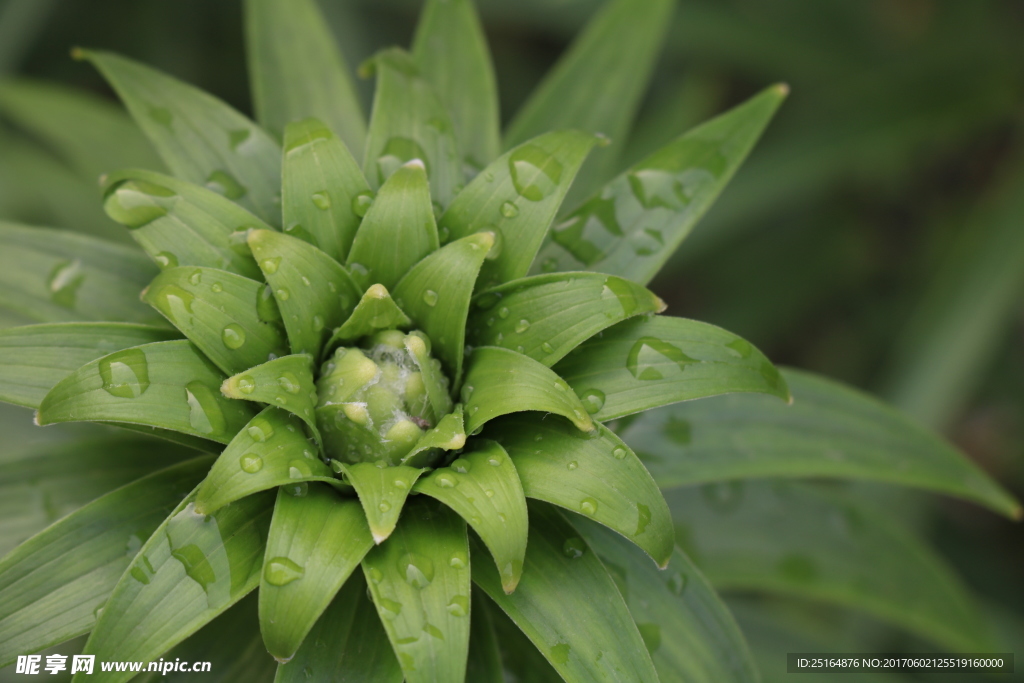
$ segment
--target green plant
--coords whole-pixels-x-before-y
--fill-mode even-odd
[[[258,586],[258,624],[282,680],[498,680],[505,668],[573,680],[755,680],[756,674],[732,618],[675,542],[671,512],[637,451],[665,486],[728,481],[761,476],[872,478],[951,493],[1018,515],[1017,504],[948,446],[864,397],[819,379],[779,371],[748,342],[709,324],[658,316],[664,304],[644,287],[717,197],[786,94],[779,85],[684,135],[606,183],[648,75],[671,2],[617,0],[604,9],[508,128],[502,153],[490,59],[469,2],[428,2],[411,53],[386,49],[363,67],[378,78],[372,116],[366,125],[347,73],[311,2],[253,0],[247,4],[250,63],[259,126],[208,95],[128,59],[101,52],[77,52],[104,73],[174,176],[143,170],[113,171],[103,178],[105,212],[127,228],[160,272],[133,250],[74,234],[3,224],[5,304],[45,323],[5,330],[0,398],[37,409],[38,424],[78,421],[108,423],[145,433],[121,447],[155,450],[153,435],[216,456],[156,455],[152,473],[100,497],[26,541],[0,563],[2,662],[91,631],[86,650],[104,660],[151,660],[204,647],[204,628],[231,630],[241,652],[255,620],[239,601]],[[863,606],[954,647],[985,642],[969,605],[908,613],[862,599]],[[709,404],[711,430],[692,432],[699,415],[642,411],[734,391],[767,395]],[[549,230],[571,188],[583,201]],[[806,564],[784,557],[790,575],[807,575]],[[702,446],[686,459],[670,457],[683,444]],[[733,447],[739,435],[758,458]]]

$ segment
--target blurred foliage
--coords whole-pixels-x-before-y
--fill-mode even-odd
[[[817,0],[680,0],[647,98],[622,153],[623,166],[776,80],[790,83],[792,94],[752,157],[653,287],[669,304],[669,313],[716,323],[751,340],[773,358],[878,391],[918,419],[944,431],[1018,496],[1024,491],[1024,142],[1024,6],[1013,0],[879,0],[823,3]],[[97,73],[66,56],[74,45],[102,47],[130,55],[209,90],[245,112],[249,102],[238,0],[0,0],[0,73],[69,85],[113,100]],[[1000,607],[995,623],[1007,634],[1024,632],[1023,530],[975,507],[946,501],[927,509],[915,498],[861,487],[864,494],[906,513],[930,535],[972,588]],[[25,124],[7,115],[0,123],[0,218],[118,235],[102,213],[94,178],[63,151],[41,144]],[[600,3],[596,0],[478,0],[499,76],[505,121]],[[775,680],[771,653],[796,649],[916,647],[914,643],[861,618],[774,599],[744,601],[738,613],[756,653],[765,655],[765,681]],[[349,63],[355,65],[381,46],[409,42],[419,8],[417,0],[321,0]],[[360,91],[368,104],[369,82]],[[5,315],[0,324],[22,322]]]

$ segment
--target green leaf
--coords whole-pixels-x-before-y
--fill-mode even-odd
[[[244,499],[206,516],[194,512],[193,495],[188,496],[144,544],[114,589],[85,647],[85,653],[95,655],[97,660],[108,661],[122,657],[126,660],[152,661],[206,624],[256,587],[260,578],[273,499],[269,492]],[[76,675],[76,681],[122,682],[132,678],[132,672],[102,672],[97,670],[86,679],[83,674]]]
[[[913,417],[932,427],[946,427],[971,399],[1000,345],[1010,335],[1020,310],[1021,294],[1024,289],[1024,244],[1022,188],[1024,184],[1024,168],[1018,160],[1017,165],[994,189],[993,195],[959,232],[948,248],[943,261],[933,274],[928,275],[930,282],[898,339],[891,359],[884,395]]]
[[[295,416],[281,409],[272,406],[265,409],[236,434],[214,464],[209,474],[198,490],[195,502],[196,509],[206,515],[228,504],[255,493],[280,486],[289,486],[294,491],[301,491],[309,481],[336,482],[331,471],[316,455],[314,446],[310,444],[303,433],[302,422]]]
[[[559,128],[576,128],[609,136],[615,146],[597,158],[581,179],[585,181],[584,191],[603,180],[618,160],[642,97],[646,90],[671,17],[674,4],[671,0],[618,0],[608,3],[595,15],[519,111],[506,130],[505,146],[510,147],[542,133]]]
[[[743,636],[732,615],[708,581],[680,550],[674,549],[668,568],[660,571],[623,539],[595,524],[574,517],[574,524],[614,577],[651,655],[661,681],[691,681],[695,683],[755,683],[761,679]]]
[[[665,309],[664,302],[644,287],[620,278],[593,273],[559,273],[516,280],[478,295],[475,301],[476,306],[468,322],[468,343],[474,346],[494,345],[512,348],[550,367],[587,339],[618,322],[637,315],[659,313]]]
[[[471,601],[470,645],[466,674],[467,680],[477,683],[504,683],[505,679],[503,673],[502,658],[499,646],[499,639],[494,627],[492,609],[487,603],[481,591],[473,591]]]
[[[662,488],[758,477],[832,477],[865,479],[927,489],[975,501],[1009,517],[1020,517],[1020,504],[966,457],[941,438],[874,398],[831,380],[789,368],[782,373],[793,394],[793,405],[786,405],[766,396],[737,394],[686,403],[644,413],[616,428],[619,435],[635,449]]]
[[[118,350],[151,342],[170,340],[179,336],[176,331],[142,325],[123,323],[56,323],[16,327],[0,331],[0,400],[36,409],[48,391],[63,378],[85,363]]]
[[[415,159],[398,167],[383,183],[376,198],[367,210],[348,255],[347,264],[363,286],[378,283],[392,289],[416,263],[439,247],[437,231],[424,164]]]
[[[16,136],[4,129],[0,129],[0,212],[9,219],[26,221],[34,224],[65,228],[120,243],[130,243],[131,238],[122,227],[110,221],[97,198],[95,179],[85,180],[47,151],[24,136]]]
[[[422,467],[432,465],[437,458],[437,450],[457,450],[463,448],[466,442],[466,434],[464,426],[462,406],[458,403],[453,411],[443,416],[436,426],[423,434],[410,452],[402,458],[402,463],[415,467]]]
[[[432,197],[442,208],[448,205],[463,183],[462,167],[449,115],[428,81],[420,73],[411,56],[401,49],[391,48],[380,52],[360,68],[367,75],[377,74],[377,82],[365,151],[363,171],[372,188],[376,189],[402,165],[414,159],[419,159],[424,163]]]
[[[467,416],[466,428],[470,435],[488,421],[499,416],[522,411],[541,411],[558,414],[567,418],[581,431],[592,432],[595,426],[580,400],[554,372],[537,361],[510,350],[497,347],[480,347],[473,351],[461,392]]]
[[[526,275],[561,204],[580,167],[597,139],[591,135],[573,129],[547,133],[522,144],[491,163],[461,191],[438,221],[442,242],[484,231],[494,232],[499,237],[491,260],[485,265],[481,278],[481,288],[500,284]]]
[[[247,232],[252,229],[270,229],[269,225],[229,199],[208,188],[157,173],[137,170],[115,172],[105,178],[104,207],[109,217],[130,229],[131,235],[161,268],[179,266],[204,266],[226,270],[254,279],[260,278],[261,274],[246,243]]]
[[[211,361],[227,374],[237,373],[272,358],[287,353],[287,343],[281,330],[275,325],[264,320],[260,313],[259,299],[265,284],[225,271],[211,268],[177,267],[162,271],[143,292],[142,300],[154,307],[189,338]]]
[[[552,666],[545,657],[510,618],[490,600],[482,590],[475,590],[473,608],[475,616],[483,606],[493,622],[501,655],[502,668],[512,680],[529,681],[533,683],[564,683],[564,679]]]
[[[363,513],[356,501],[341,499],[333,489],[315,483],[299,498],[280,488],[268,537],[259,597],[259,614],[262,634],[268,651],[280,661],[287,661],[294,655],[313,626],[373,544]]]
[[[413,42],[412,53],[423,75],[427,78],[450,115],[464,162],[475,171],[482,168],[500,153],[498,97],[493,65],[483,30],[471,0],[430,0],[423,9]]]
[[[358,164],[344,144],[318,119],[306,119],[288,125],[285,131],[282,190],[283,215],[285,231],[309,242],[340,262],[344,261],[354,238],[367,202],[372,201],[372,196]]]
[[[0,111],[7,118],[46,143],[71,165],[78,174],[92,183],[103,173],[126,167],[161,168],[161,162],[139,130],[122,109],[94,94],[40,81],[20,79],[0,82]]]
[[[225,398],[218,391],[223,377],[190,342],[182,340],[147,344],[120,351],[89,362],[61,381],[46,395],[36,416],[40,425],[76,421],[122,422],[166,429],[226,444],[254,413],[246,403]]]
[[[522,630],[563,678],[572,681],[657,681],[658,677],[643,641],[609,573],[568,522],[554,509],[543,504],[531,503],[529,507],[531,527],[522,580],[514,593],[505,595],[498,574],[490,563],[476,561],[473,565],[473,580]],[[473,552],[477,552],[479,544],[474,543]]]
[[[257,595],[250,594],[178,645],[163,655],[164,667],[179,661],[193,663],[209,663],[211,669],[202,673],[204,683],[234,683],[238,681],[249,683],[271,683],[274,679],[276,666],[274,661],[267,653],[258,630]],[[170,671],[166,674],[155,671],[143,674],[133,679],[133,683],[188,683],[195,680],[195,673],[191,671]]]
[[[0,307],[40,322],[105,321],[131,322],[164,325],[159,315],[138,301],[138,293],[156,273],[156,268],[134,249],[70,232],[19,225],[0,221]]]
[[[527,415],[512,415],[488,425],[486,435],[500,442],[514,462],[526,496],[545,501],[587,516],[623,535],[644,550],[661,567],[670,559],[675,544],[671,516],[657,485],[635,454],[607,428],[599,424],[596,437],[583,434],[565,422],[554,420],[539,421]]]
[[[434,252],[415,265],[401,280],[393,291],[399,306],[432,341],[435,354],[456,378],[461,374],[465,340],[466,320],[474,285],[481,266],[494,243],[494,234],[482,233],[460,239]]]
[[[243,206],[271,225],[280,225],[279,204],[281,152],[279,145],[253,122],[220,100],[192,86],[133,60],[107,52],[76,50],[75,57],[89,60],[115,89],[133,117],[175,176],[197,184],[203,184]]]
[[[354,155],[360,155],[366,135],[366,123],[348,67],[321,12],[313,0],[246,0],[245,9],[248,64],[257,119],[271,133],[280,136],[288,123],[309,117],[318,117],[337,133]]]
[[[18,654],[37,651],[90,631],[102,606],[141,545],[200,480],[212,461],[209,457],[202,457],[159,471],[112,492],[81,508],[19,546],[0,563],[0,667],[13,662]]]
[[[363,337],[368,336],[380,330],[408,328],[412,323],[411,319],[397,306],[386,287],[380,284],[374,284],[367,289],[349,317],[334,333],[324,349],[329,351],[338,344],[350,344]]]
[[[316,441],[321,442],[314,412],[317,403],[316,388],[313,377],[312,358],[305,354],[295,354],[277,358],[246,370],[225,380],[221,386],[222,395],[235,399],[258,402],[281,408],[297,416],[305,422]]]
[[[173,465],[187,457],[193,457],[195,453],[170,444],[137,436],[119,435],[95,436],[98,427],[84,433],[76,429],[68,443],[37,443],[21,447],[16,455],[10,447],[4,449],[4,462],[0,464],[0,557],[26,539],[89,502],[119,487],[134,481],[156,470]],[[5,425],[4,433],[13,439],[18,434]],[[46,430],[45,435],[50,437],[53,430]],[[42,432],[32,426],[33,432]]]
[[[414,490],[437,499],[465,519],[484,542],[493,557],[500,574],[503,590],[507,593],[514,591],[521,578],[528,534],[527,508],[522,485],[515,464],[501,446],[495,441],[475,440],[472,452],[462,454],[448,466],[434,471],[416,483]]]
[[[363,462],[354,464],[341,463],[340,466],[348,483],[355,489],[365,513],[365,518],[369,525],[374,543],[379,544],[389,537],[395,528],[407,497],[417,479],[425,470],[405,465],[378,467],[376,463]]]
[[[533,266],[534,272],[587,269],[613,274],[644,284],[652,279],[711,205],[750,151],[788,91],[785,85],[777,85],[767,89],[747,102],[692,130],[649,156],[618,176],[555,227]]]
[[[306,638],[292,660],[278,668],[276,683],[307,683],[311,676],[340,683],[402,683],[402,673],[372,602],[368,596],[366,580],[358,571],[347,580]]]
[[[464,680],[469,639],[470,583],[469,555],[465,524],[458,516],[439,505],[422,497],[414,497],[407,504],[399,525],[387,541],[371,550],[362,563],[374,603],[408,682],[460,683]]]
[[[788,400],[790,396],[784,380],[776,368],[750,343],[718,327],[692,320],[660,316],[648,319],[628,320],[600,333],[583,344],[553,368],[582,399],[597,420],[605,421],[667,404],[731,392],[760,392]]]
[[[949,649],[977,653],[994,647],[970,595],[948,566],[923,543],[882,514],[833,494],[821,494],[804,485],[783,483],[729,482],[686,490],[680,489],[667,493],[679,543],[719,590],[758,591],[810,599],[860,610],[904,628]]]
[[[344,321],[358,300],[361,293],[346,270],[328,255],[304,241],[287,235],[265,230],[250,231],[248,243],[274,293],[293,352],[318,356],[322,345],[332,330]]]

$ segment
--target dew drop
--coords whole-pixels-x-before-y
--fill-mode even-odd
[[[460,552],[453,554],[449,561],[449,566],[456,569],[463,569],[467,567],[468,563],[467,556],[463,553]]]
[[[502,456],[495,454],[490,456],[489,456],[487,461],[489,465],[497,467],[502,465],[503,461]]]
[[[327,210],[331,207],[331,201],[329,196],[325,191],[323,192],[314,193],[311,198],[313,203],[318,209]]]
[[[435,480],[437,485],[442,488],[453,488],[458,485],[458,479],[451,475],[447,474],[439,474]]]
[[[503,307],[499,309],[499,313],[498,313],[500,318],[505,319],[509,316],[510,312],[508,308],[507,307]]]
[[[281,256],[264,259],[260,265],[262,270],[269,275],[275,274],[279,267],[281,260]]]
[[[541,345],[541,349],[544,353],[549,354],[555,352],[553,347],[549,342],[545,342]]]
[[[582,539],[577,537],[571,537],[564,542],[562,548],[563,554],[570,559],[577,559],[583,555],[586,550],[586,546]]]
[[[463,617],[469,615],[469,598],[466,596],[454,596],[447,606],[448,613],[457,617]]]
[[[241,469],[245,472],[250,474],[258,472],[263,468],[263,459],[258,455],[250,453],[242,456],[239,461]]]
[[[530,322],[524,318],[519,321],[514,328],[516,333],[523,333],[528,330],[530,326]]]
[[[467,474],[471,469],[471,462],[463,458],[459,458],[452,462],[450,466],[453,471],[463,474]]]
[[[281,321],[281,315],[275,298],[269,285],[265,285],[260,291],[257,298],[256,306],[257,314],[261,322],[270,323]]]
[[[230,349],[238,349],[243,346],[246,340],[246,335],[241,326],[235,323],[231,323],[224,328],[221,335],[223,344]]]
[[[296,459],[289,462],[289,478],[295,480],[305,479],[313,476],[312,470],[306,461]]]
[[[398,571],[405,579],[408,584],[421,590],[430,584],[434,576],[434,567],[431,559],[418,553],[405,553],[398,561]]]
[[[373,192],[365,191],[357,194],[353,197],[351,204],[352,213],[360,217],[364,217],[374,200]]]
[[[570,461],[567,465],[567,469],[571,471],[576,470],[578,467],[578,462],[576,461]]]
[[[438,300],[438,296],[437,292],[428,289],[424,292],[423,296],[423,300],[428,306],[433,307],[437,304]]]
[[[262,417],[255,417],[246,428],[246,432],[253,441],[263,443],[269,440],[274,435],[274,431],[273,427],[269,421]]]
[[[162,270],[172,268],[178,266],[178,259],[173,253],[165,251],[164,252],[160,252],[153,257],[155,262]]]
[[[283,371],[278,379],[278,385],[288,393],[293,395],[299,393],[301,389],[301,383],[298,377],[290,371]]]
[[[511,219],[519,215],[519,209],[513,202],[507,201],[500,206],[500,212],[503,217]]]
[[[671,575],[667,581],[667,586],[671,592],[678,596],[682,594],[688,582],[687,576],[679,572],[676,572]]]
[[[99,362],[99,372],[101,377],[103,389],[111,395],[120,398],[139,398],[150,386],[148,371],[148,363],[144,352],[140,349],[127,349],[107,356]]]
[[[375,584],[379,584],[383,579],[383,574],[379,568],[375,567],[370,567],[368,571],[367,570],[367,575],[370,581]]]
[[[617,460],[622,460],[627,456],[627,452],[624,448],[618,447],[613,450],[613,455]]]
[[[288,558],[284,557],[276,557],[268,561],[264,569],[264,577],[268,584],[275,586],[284,586],[292,582],[301,578],[304,574],[304,568]]]
[[[287,301],[290,296],[290,292],[285,288],[280,288],[275,291],[275,295],[279,301]]]
[[[390,511],[392,507],[390,503],[386,501],[381,501],[378,506],[378,510],[383,513]]]
[[[189,280],[190,284],[194,286],[198,286],[201,282],[202,276],[202,270],[196,270],[189,276]]]
[[[595,499],[589,497],[583,499],[580,504],[580,511],[589,516],[592,516],[596,514],[599,505]]]
[[[580,399],[587,412],[592,415],[600,411],[604,406],[606,398],[604,392],[598,389],[590,389],[585,391],[580,395]]]
[[[509,168],[513,184],[517,192],[526,199],[532,201],[540,201],[554,192],[557,188],[562,175],[563,169],[562,165],[548,153],[536,145],[526,144],[514,150],[509,157]]]
[[[192,428],[198,432],[206,435],[223,434],[227,426],[218,398],[218,393],[200,381],[192,381],[185,386],[186,401],[190,409],[189,422]]]
[[[208,177],[206,181],[206,187],[232,200],[239,199],[247,194],[247,188],[239,183],[233,176],[226,172],[221,170],[214,170]]]
[[[240,392],[247,395],[252,393],[256,387],[256,380],[250,375],[243,375],[236,380],[235,385]]]
[[[391,621],[401,614],[402,607],[401,603],[395,601],[384,597],[379,597],[376,602],[384,612],[383,616]]]

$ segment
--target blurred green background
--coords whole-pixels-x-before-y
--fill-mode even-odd
[[[748,162],[652,287],[669,303],[668,313],[717,323],[753,341],[775,361],[820,372],[877,393],[946,435],[1019,497],[1024,496],[1024,39],[1024,4],[1014,0],[862,0],[680,0],[656,73],[622,158],[631,163],[696,124],[777,81],[789,82],[793,92]],[[239,0],[0,0],[0,77],[27,77],[78,88],[115,101],[92,68],[69,58],[72,45],[121,51],[208,90],[250,114]],[[987,605],[1011,642],[1024,643],[1024,528],[967,504],[859,485],[847,493],[925,534]],[[36,139],[26,121],[0,117],[0,218],[127,238],[102,212],[95,178]],[[783,651],[931,649],[866,619],[791,600],[744,595],[729,597],[770,682],[785,677]],[[478,0],[494,56],[506,121],[600,3],[595,0]],[[321,0],[351,66],[385,45],[409,43],[420,7],[416,0]],[[5,411],[3,422],[21,434],[27,415]],[[26,322],[0,313],[4,325]],[[373,84],[361,82],[365,103]]]

